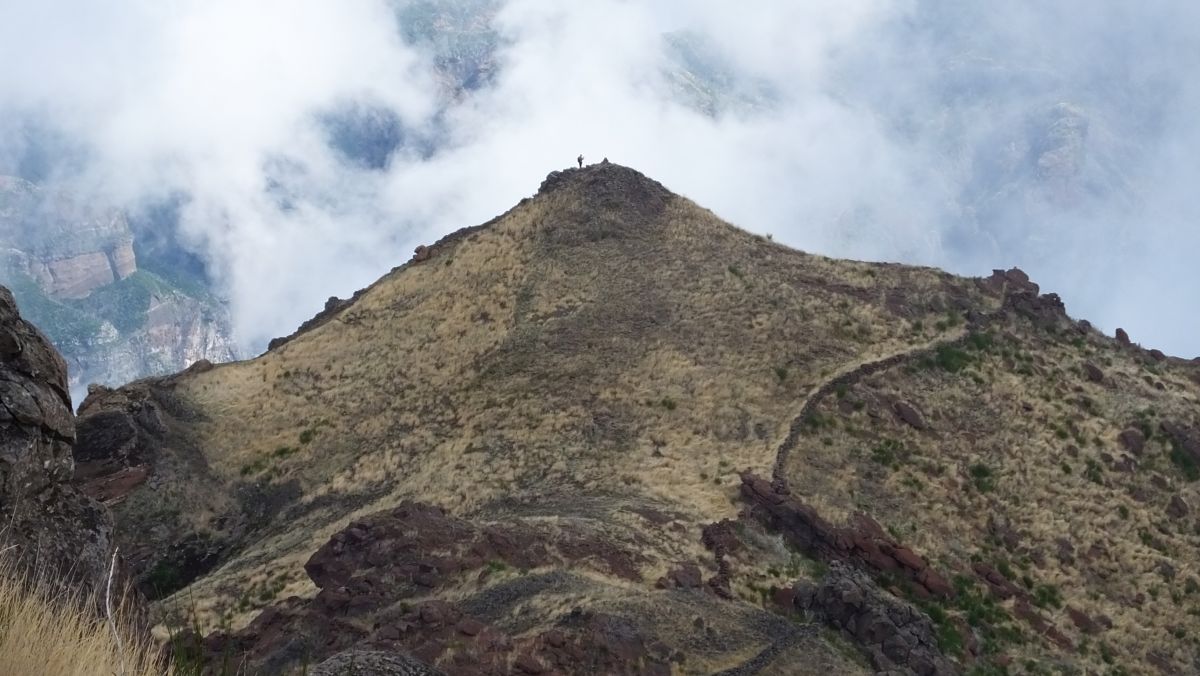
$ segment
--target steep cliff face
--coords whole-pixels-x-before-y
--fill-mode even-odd
[[[0,286],[0,519],[4,523],[0,545],[8,555],[41,572],[94,590],[105,580],[113,547],[112,522],[103,506],[79,492],[70,482],[74,471],[72,444],[75,439],[75,425],[67,386],[66,365],[41,332],[20,317],[11,292]]]
[[[0,177],[0,282],[9,286],[26,315],[46,332],[68,361],[70,389],[78,400],[87,384],[94,382],[114,384],[178,370],[198,360],[226,361],[236,357],[228,314],[223,304],[206,289],[202,280],[183,279],[139,269],[133,233],[124,214],[117,210],[93,208],[69,193],[45,189],[18,178]]]

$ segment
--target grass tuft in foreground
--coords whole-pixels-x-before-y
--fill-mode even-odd
[[[158,649],[147,638],[139,639],[118,616],[111,624],[95,612],[92,604],[79,596],[41,577],[25,574],[15,567],[10,559],[0,554],[0,673],[28,676],[89,676],[114,674],[128,676],[172,676],[175,671],[161,663]]]

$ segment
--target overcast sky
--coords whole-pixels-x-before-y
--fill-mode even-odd
[[[13,165],[37,135],[54,139],[63,156],[46,178],[132,209],[172,194],[188,194],[182,225],[187,244],[202,254],[231,301],[239,336],[250,346],[289,332],[333,294],[345,296],[409,257],[414,246],[496,215],[533,191],[547,172],[570,164],[578,153],[632,165],[742,227],[807,250],[836,256],[937,265],[962,274],[986,275],[994,267],[1022,266],[1047,290],[1061,293],[1071,314],[1110,330],[1124,325],[1138,342],[1187,357],[1200,355],[1195,185],[1200,175],[1198,5],[1184,0],[965,3],[942,0],[617,1],[505,0],[491,21],[498,38],[490,84],[451,100],[428,45],[406,43],[395,3],[384,0],[127,0],[114,4],[78,0],[0,1],[0,168]],[[388,113],[410,141],[381,168],[349,161],[329,143],[327,115],[353,104]],[[706,109],[680,88],[682,63],[667,36],[689,35],[723,77],[724,95]]]

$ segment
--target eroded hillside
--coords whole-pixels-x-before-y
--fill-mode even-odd
[[[330,300],[326,312],[261,357],[94,393],[81,409],[77,478],[115,510],[123,552],[167,623],[194,606],[207,626],[226,625],[203,648],[273,674],[353,649],[404,652],[450,673],[852,673],[891,668],[937,673],[1061,664],[1077,669],[1186,664],[1194,623],[1185,589],[1197,546],[1188,521],[1159,518],[1163,501],[1186,483],[1162,458],[1167,438],[1181,467],[1195,453],[1193,367],[1118,344],[1077,325],[1018,272],[972,281],[929,269],[833,260],[798,252],[735,228],[629,168],[603,164],[550,175],[538,194],[492,222],[451,235],[348,301]],[[1132,425],[1151,438],[1139,457],[1120,455],[1115,436]],[[1114,591],[1133,570],[1146,585],[1140,605]],[[1148,562],[1157,556],[1171,567],[1152,600]],[[1062,620],[1073,608],[1097,625],[1084,630]],[[992,603],[978,581],[994,572]]]

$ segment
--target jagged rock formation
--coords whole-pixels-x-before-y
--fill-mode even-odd
[[[870,652],[873,666],[880,672],[914,673],[919,676],[950,675],[958,673],[960,669],[942,653],[935,625],[925,613],[882,590],[863,572],[840,562],[834,562],[826,576],[817,583],[803,583],[782,597],[791,600],[786,609],[799,613],[814,615],[851,635]]]
[[[72,445],[75,439],[75,423],[68,391],[65,364],[41,332],[20,317],[12,293],[0,286],[0,519],[5,524],[0,537],[0,548],[5,556],[16,558],[24,565],[86,591],[102,589],[108,573],[113,546],[112,521],[103,507],[79,492],[71,483],[73,466]]]
[[[349,300],[332,299],[320,315],[259,358],[93,392],[80,411],[79,480],[112,505],[137,580],[160,596],[160,620],[176,623],[184,597],[208,626],[202,652],[273,673],[352,651],[405,655],[449,675],[562,673],[839,674],[891,669],[940,674],[1047,664],[1085,672],[1116,664],[1134,672],[1191,670],[1197,579],[1195,413],[1200,367],[1100,336],[1017,269],[969,280],[925,268],[826,260],[741,232],[629,168],[604,164],[550,174],[537,195],[487,224],[445,237]],[[863,601],[835,608],[844,592]]]
[[[26,314],[47,333],[68,362],[71,389],[78,399],[89,382],[119,384],[148,375],[159,375],[179,370],[200,359],[226,361],[236,357],[228,315],[222,303],[191,280],[171,278],[174,273],[165,268],[155,272],[139,269],[133,233],[124,214],[119,210],[94,208],[68,192],[45,189],[17,178],[0,176],[0,282],[10,286]]]

